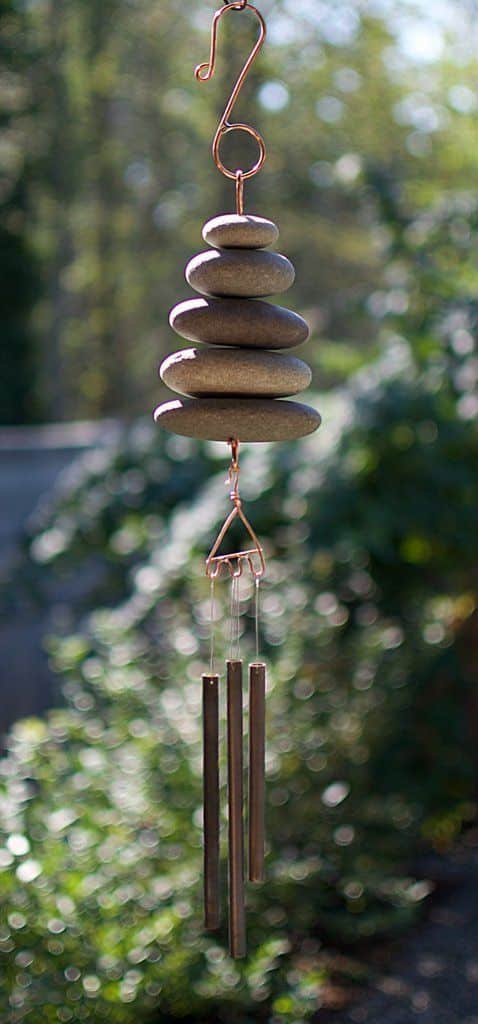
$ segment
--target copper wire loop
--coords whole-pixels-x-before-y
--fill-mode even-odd
[[[257,18],[260,24],[260,34],[239,75],[217,129],[212,146],[213,157],[217,167],[226,177],[236,180],[237,204],[243,203],[243,185],[244,181],[255,176],[262,168],[266,159],[266,148],[264,140],[256,129],[244,123],[231,123],[229,119],[253,64],[264,44],[266,33],[266,24],[260,12],[247,0],[235,0],[217,11],[213,19],[211,37],[211,45],[209,61],[196,66],[195,75],[199,82],[206,82],[211,80],[216,70],[218,27],[221,18],[230,11],[250,10]],[[231,170],[224,165],[220,155],[220,148],[223,137],[233,131],[243,131],[255,140],[259,149],[259,157],[255,164],[247,171]],[[240,184],[238,177],[241,173]]]

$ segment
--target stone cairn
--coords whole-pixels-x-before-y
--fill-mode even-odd
[[[170,315],[170,326],[187,341],[204,343],[204,347],[183,349],[169,356],[160,366],[160,375],[165,384],[184,398],[166,402],[155,410],[155,421],[168,430],[184,436],[227,442],[234,439],[247,442],[285,441],[311,434],[321,424],[320,414],[314,409],[299,402],[282,400],[306,389],[311,381],[311,370],[301,359],[283,352],[306,341],[309,335],[308,325],[302,317],[282,307],[261,300],[289,289],[295,280],[294,267],[286,257],[266,249],[277,241],[279,233],[275,223],[257,216],[230,214],[211,219],[203,228],[203,239],[211,248],[193,257],[186,267],[186,280],[201,297],[184,301],[174,307]]]

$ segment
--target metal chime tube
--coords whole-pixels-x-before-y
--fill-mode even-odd
[[[220,927],[220,861],[219,838],[220,827],[219,780],[219,676],[215,674],[204,674],[202,678],[203,686],[203,767],[204,847],[204,892],[205,926],[207,930],[214,931]]]
[[[227,661],[227,724],[228,746],[228,801],[229,823],[229,941],[231,954],[235,959],[246,956],[244,853],[243,790],[243,711],[242,660]]]
[[[262,663],[252,663],[249,668],[249,878],[251,882],[262,882],[264,878],[265,823],[265,715],[266,665]]]

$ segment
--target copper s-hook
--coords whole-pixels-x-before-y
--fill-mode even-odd
[[[201,64],[195,69],[196,78],[201,82],[211,81],[216,68],[218,28],[221,18],[231,10],[239,11],[248,9],[256,16],[260,24],[260,32],[259,37],[240,73],[217,129],[213,143],[212,152],[217,167],[225,176],[236,181],[237,211],[243,213],[243,187],[246,180],[255,176],[262,168],[266,159],[266,148],[264,140],[258,131],[251,126],[243,123],[230,123],[229,119],[253,64],[263,46],[266,35],[266,24],[260,12],[247,0],[233,0],[217,11],[212,24],[210,57],[208,62]],[[259,157],[255,164],[247,171],[239,170],[232,171],[224,165],[220,155],[220,148],[223,137],[232,131],[242,131],[253,137],[259,148]]]

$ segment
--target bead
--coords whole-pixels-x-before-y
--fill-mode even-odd
[[[305,362],[293,356],[286,356],[275,353],[240,349],[208,348],[197,349],[193,348],[173,353],[160,366],[160,375],[165,384],[173,390],[181,394],[194,397],[209,396],[238,396],[251,397],[255,396],[284,397],[294,395],[308,387],[311,381],[311,371]]]
[[[272,295],[287,290],[295,281],[295,271],[289,260],[280,254],[259,250],[222,249],[203,252],[195,256],[186,266],[186,278],[191,287],[200,293],[211,296],[256,297]]]
[[[259,300],[234,299],[196,298],[179,303],[171,311],[169,321],[172,328],[180,335],[190,341],[196,342],[200,341],[211,345],[232,346],[265,349],[282,349],[293,348],[306,341],[309,335],[308,325],[302,317],[286,308]]]
[[[269,399],[223,399],[219,398],[197,399],[184,399],[164,403],[156,409],[154,415],[155,421],[166,429],[179,435],[201,439],[228,442],[232,437],[244,442],[256,442],[289,441],[312,433],[320,426],[321,418],[317,411],[311,407],[290,401]]]
[[[203,228],[202,235],[205,242],[213,247],[259,249],[275,244],[279,236],[279,231],[276,225],[271,221],[257,216],[229,214],[216,217],[205,224]]]

